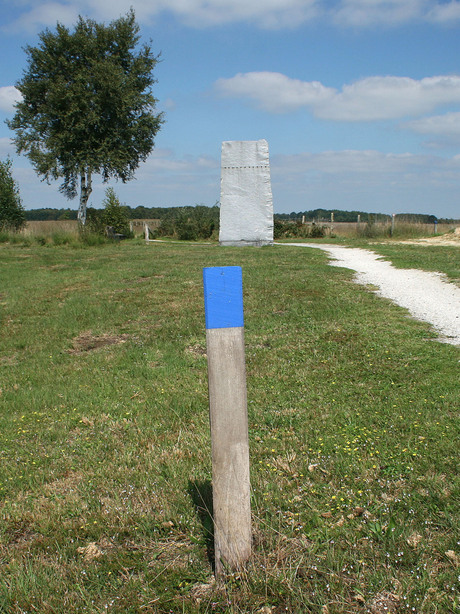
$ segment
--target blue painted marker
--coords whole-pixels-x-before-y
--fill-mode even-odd
[[[238,266],[228,266],[226,267],[211,267],[203,269],[203,274],[206,329],[240,327],[244,326],[243,304],[242,281],[242,269]]]

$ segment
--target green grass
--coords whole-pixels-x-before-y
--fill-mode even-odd
[[[0,463],[0,613],[222,613],[279,612],[325,614],[379,612],[451,613],[458,607],[458,418],[458,348],[437,342],[428,325],[408,319],[404,310],[352,283],[352,271],[328,266],[326,254],[318,250],[276,247],[262,249],[126,242],[87,247],[1,244]],[[202,281],[202,266],[235,265],[243,266],[254,545],[254,555],[245,572],[229,574],[221,584],[212,582],[210,503],[210,452]],[[402,262],[406,247],[391,246],[391,258]],[[436,265],[447,272],[455,268],[446,255]],[[413,263],[427,247],[410,249]]]

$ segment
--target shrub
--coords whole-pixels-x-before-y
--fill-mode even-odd
[[[324,226],[320,226],[314,223],[313,223],[309,230],[308,236],[314,238],[320,238],[325,236],[325,228]]]
[[[175,221],[175,233],[180,241],[181,240],[196,241],[198,238],[198,225],[195,219],[188,215],[185,211],[181,211],[177,217]]]
[[[129,213],[127,208],[121,204],[113,188],[107,188],[105,196],[103,217],[106,227],[111,227],[114,233],[118,233],[127,237],[132,235],[129,225]]]
[[[274,219],[274,239],[278,239],[283,237],[284,235],[285,223],[278,219]]]
[[[12,160],[8,158],[5,162],[0,161],[0,230],[18,231],[25,225],[25,212],[20,199],[19,189],[11,173]]]
[[[203,240],[210,239],[218,231],[219,225],[219,209],[217,206],[211,207],[200,205],[193,207],[179,207],[171,210],[168,215],[162,218],[160,225],[156,230],[156,236],[164,236],[173,237],[182,240]]]
[[[325,236],[325,227],[312,223],[311,225],[307,224],[303,224],[299,221],[293,222],[276,219],[274,221],[274,239],[285,238],[320,238]]]
[[[107,227],[110,227],[114,233],[121,234],[127,237],[132,237],[134,233],[130,232],[128,208],[121,204],[113,188],[108,188],[103,203],[105,209],[96,209],[92,207],[87,207],[87,215],[85,227],[82,228],[82,235],[95,234],[102,236],[107,236]]]
[[[106,235],[106,225],[105,221],[104,210],[96,209],[92,207],[88,207],[87,210],[86,222],[85,226],[80,228],[80,230],[82,237],[88,234],[94,233],[100,235]]]

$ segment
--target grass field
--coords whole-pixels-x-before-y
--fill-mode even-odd
[[[0,244],[1,279],[0,422],[0,613],[149,613],[319,613],[454,613],[459,606],[458,466],[459,348],[437,342],[428,325],[408,318],[404,310],[352,283],[352,271],[329,266],[323,251],[304,248],[227,248],[129,241],[95,246]],[[202,279],[202,266],[239,265],[243,268],[251,466],[254,554],[244,573],[229,573],[220,584],[213,581],[209,426]],[[404,266],[432,266],[458,280],[458,249],[390,245],[383,255]]]

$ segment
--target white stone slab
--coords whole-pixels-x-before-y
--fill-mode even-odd
[[[222,142],[221,175],[220,228],[219,240],[221,245],[267,245],[273,243],[273,201],[271,187],[268,143],[264,139],[256,141],[226,141]]]

